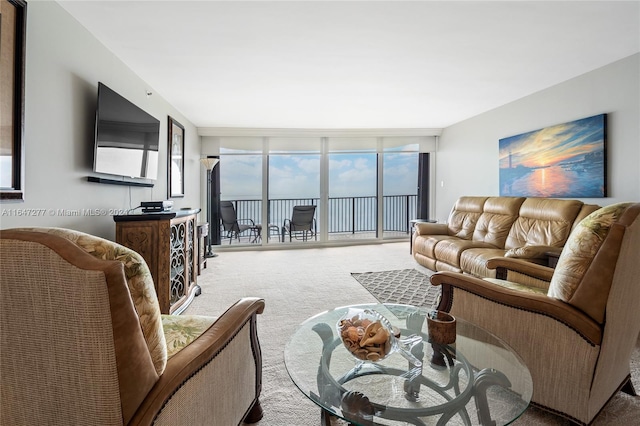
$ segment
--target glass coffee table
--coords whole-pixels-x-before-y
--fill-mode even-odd
[[[336,416],[356,425],[450,425],[506,425],[517,419],[528,407],[533,390],[531,376],[528,369],[519,356],[507,345],[488,331],[460,319],[456,320],[456,341],[448,346],[429,342],[426,317],[432,309],[396,304],[367,304],[341,307],[315,315],[301,324],[289,340],[283,353],[287,371],[295,385],[310,399],[322,408],[322,424],[329,426],[331,416]],[[412,336],[413,346],[408,349],[415,358],[394,352],[377,362],[362,361],[353,356],[343,344],[336,327],[337,322],[352,308],[374,310],[389,320],[401,339]]]

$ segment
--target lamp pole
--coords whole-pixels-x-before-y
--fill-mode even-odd
[[[209,156],[205,157],[207,158],[201,158],[201,162],[206,169],[207,173],[207,220],[209,228],[207,239],[207,250],[205,254],[205,258],[210,258],[218,256],[212,249],[212,237],[214,224],[213,223],[212,207],[211,202],[211,189],[212,171],[215,166],[219,161],[219,157]]]

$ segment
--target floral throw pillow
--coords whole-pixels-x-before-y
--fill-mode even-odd
[[[607,236],[612,225],[616,222],[631,203],[620,203],[607,206],[593,212],[579,223],[570,236],[559,259],[548,290],[548,296],[569,302],[579,286],[586,272]]]

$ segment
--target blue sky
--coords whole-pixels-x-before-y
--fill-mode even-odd
[[[272,154],[269,158],[269,190],[271,198],[318,198],[320,194],[320,154]],[[329,197],[371,196],[376,194],[376,153],[333,153],[329,159]],[[259,199],[261,195],[262,165],[262,156],[258,155],[221,155],[220,170],[222,199]],[[417,190],[417,153],[392,152],[384,155],[384,195],[396,195],[415,194]]]

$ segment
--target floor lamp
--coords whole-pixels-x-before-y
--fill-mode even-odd
[[[207,250],[205,254],[206,258],[216,257],[218,255],[212,251],[212,239],[213,227],[211,199],[211,189],[212,171],[215,166],[219,161],[219,157],[209,156],[200,159],[201,163],[205,166],[207,173],[207,221],[209,225],[209,230],[207,238]]]

